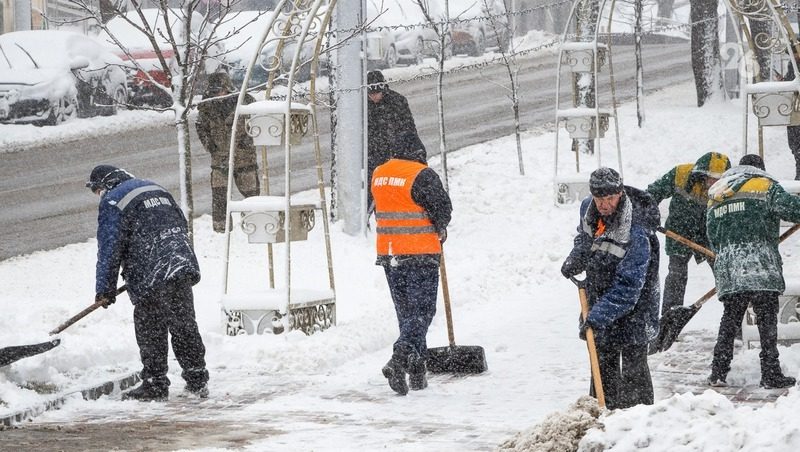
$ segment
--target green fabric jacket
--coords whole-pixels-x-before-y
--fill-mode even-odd
[[[668,214],[665,223],[665,228],[703,246],[708,247],[706,232],[706,213],[708,201],[707,189],[705,185],[705,176],[720,178],[723,172],[730,168],[729,159],[723,154],[709,152],[700,157],[697,162],[678,165],[648,186],[646,191],[651,194],[657,203],[661,203],[664,199],[671,198]],[[668,237],[665,248],[667,256],[693,254],[698,262],[704,260],[706,256]]]
[[[783,293],[785,286],[782,271],[782,261],[778,248],[780,220],[800,223],[800,198],[788,193],[764,172],[751,167],[739,166],[725,173],[722,179],[709,189],[710,200],[707,216],[707,230],[711,248],[716,254],[714,271],[719,300],[723,300],[737,293],[747,291],[772,291]]]

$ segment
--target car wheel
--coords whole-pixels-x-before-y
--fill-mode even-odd
[[[386,68],[392,68],[396,65],[397,61],[397,53],[395,48],[392,44],[387,51],[387,52],[384,63]]]
[[[485,37],[483,33],[480,33],[477,40],[475,42],[472,49],[473,52],[469,56],[480,56],[484,54],[485,50]]]
[[[56,105],[52,106],[48,118],[42,123],[45,125],[50,125],[52,126],[60,124],[70,119],[77,117],[77,107],[78,103],[76,95],[71,98],[65,97],[60,99]]]

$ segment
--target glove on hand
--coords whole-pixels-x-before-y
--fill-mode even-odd
[[[441,244],[442,244],[446,241],[447,237],[447,231],[448,230],[444,229],[438,233],[439,239]]]
[[[96,294],[95,302],[101,302],[104,309],[107,309],[109,305],[114,304],[116,300],[116,292],[111,292],[109,293],[102,293]]]
[[[564,277],[568,279],[580,273],[584,270],[583,266],[580,261],[569,256],[563,263],[561,268],[561,272]]]

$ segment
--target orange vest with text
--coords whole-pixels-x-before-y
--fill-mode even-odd
[[[422,207],[415,203],[411,194],[413,184],[417,176],[427,165],[411,161],[396,159],[391,159],[386,163],[377,167],[373,173],[371,188],[376,207],[377,233],[377,255],[395,255],[440,254],[442,247],[433,224]]]

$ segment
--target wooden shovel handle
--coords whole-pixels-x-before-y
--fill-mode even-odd
[[[440,279],[441,277],[443,295],[448,334],[449,346],[454,347],[455,345],[450,297],[447,276],[444,254],[443,251],[440,257]]]
[[[99,302],[94,303],[86,308],[63,323],[53,330],[49,332],[49,335],[54,335],[59,333],[78,321],[95,310],[103,306],[103,303]],[[120,295],[122,293],[127,290],[127,285],[122,285],[117,290],[116,295]]]
[[[597,354],[594,334],[593,329],[590,327],[586,329],[586,338],[590,361],[591,370],[594,387],[597,398],[598,404],[601,408],[605,408],[605,400],[600,371],[599,360]],[[589,309],[588,302],[585,288],[579,284],[579,296],[581,307],[581,313],[584,323],[588,317]]]
[[[692,241],[672,231],[666,229],[662,227],[658,227],[657,231],[662,233],[666,236],[683,244],[705,255],[711,259],[715,259],[715,253],[707,248]]]

